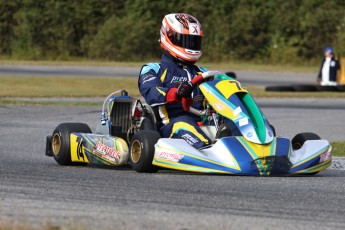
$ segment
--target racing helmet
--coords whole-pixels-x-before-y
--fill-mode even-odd
[[[202,43],[202,39],[203,33],[201,29],[201,25],[197,19],[190,15],[183,13],[175,13],[166,15],[163,19],[161,28],[160,33],[160,45],[164,52],[181,61],[189,63],[195,63],[201,57],[202,53],[201,49]]]

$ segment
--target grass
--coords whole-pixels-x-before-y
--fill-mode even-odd
[[[332,142],[331,144],[333,148],[332,152],[333,156],[340,156],[344,157],[345,155],[345,141],[341,142]]]
[[[253,96],[255,98],[265,97],[270,98],[345,98],[345,93],[343,92],[292,92],[275,92],[269,91],[271,92],[267,92],[262,88],[249,86],[248,89],[249,91]]]
[[[12,76],[0,76],[0,103],[9,103],[8,99],[4,101],[4,98],[11,98],[32,97],[36,98],[41,97],[103,97],[116,90],[125,89],[132,97],[138,97],[139,93],[136,78],[122,77],[64,77]],[[264,97],[287,98],[295,97],[296,98],[345,98],[345,93],[339,92],[267,92],[262,88],[248,86],[248,89],[254,98]],[[22,100],[18,103],[24,103]]]
[[[125,62],[105,61],[83,60],[76,60],[62,61],[40,60],[15,60],[1,59],[0,57],[0,65],[5,65],[3,64],[10,65],[24,65],[51,66],[49,65],[56,66],[123,66],[132,67],[141,66],[146,62]],[[153,60],[157,62],[160,60]],[[149,62],[153,62],[151,61],[146,61]]]
[[[203,66],[206,68],[214,69],[235,70],[258,70],[262,71],[291,72],[314,72],[318,71],[319,66],[308,65],[302,66],[287,64],[262,64],[250,62],[236,61],[225,61],[216,63],[206,62],[201,61],[197,64]],[[141,67],[144,63],[149,62],[159,62],[159,59],[156,59],[139,62],[123,62],[105,61],[83,60],[57,61],[52,61],[40,60],[36,61],[18,60],[9,60],[0,58],[0,64],[17,65],[43,65],[66,66],[118,66]]]
[[[126,89],[130,95],[139,96],[139,92],[137,88],[137,79],[133,78],[112,78],[90,77],[85,78],[81,77],[50,77],[10,76],[0,76],[0,98],[17,97],[103,97],[116,90],[122,89]]]
[[[13,99],[0,99],[0,105],[4,105],[29,106],[102,106],[102,103],[100,102],[89,102],[71,101],[72,102],[66,101],[37,101],[33,100]]]

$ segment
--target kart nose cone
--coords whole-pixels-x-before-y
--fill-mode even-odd
[[[269,156],[267,157],[259,158],[253,161],[251,165],[256,166],[259,171],[261,175],[270,175],[287,174],[289,171],[292,164],[286,156]]]

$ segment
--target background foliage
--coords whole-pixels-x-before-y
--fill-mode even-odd
[[[184,12],[192,14],[200,20],[203,26],[204,33],[203,60],[210,61],[247,60],[266,63],[310,63],[320,58],[324,46],[331,45],[335,47],[337,54],[345,55],[345,1],[341,0],[225,0],[212,1],[208,0],[192,0],[186,1],[172,0],[166,1],[144,0],[0,0],[0,56],[13,59],[48,59],[52,60],[89,59],[124,61],[139,61],[157,58],[161,53],[157,42],[162,19],[165,14],[173,12]]]

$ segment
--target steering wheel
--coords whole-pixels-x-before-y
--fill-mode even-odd
[[[202,116],[206,115],[206,111],[204,110],[199,110],[192,107],[191,108],[192,103],[192,99],[188,98],[182,98],[182,104],[184,111],[189,112],[193,114],[198,116]],[[209,78],[213,77],[217,74],[222,74],[222,72],[216,71],[208,71],[198,75],[198,76],[192,79],[191,83],[193,87],[201,83],[205,80]]]
[[[204,73],[200,74],[194,78],[192,79],[191,84],[194,86],[201,83],[205,80],[209,78],[213,77],[217,74],[223,74],[222,72],[218,71],[209,71],[205,72],[202,72]]]

